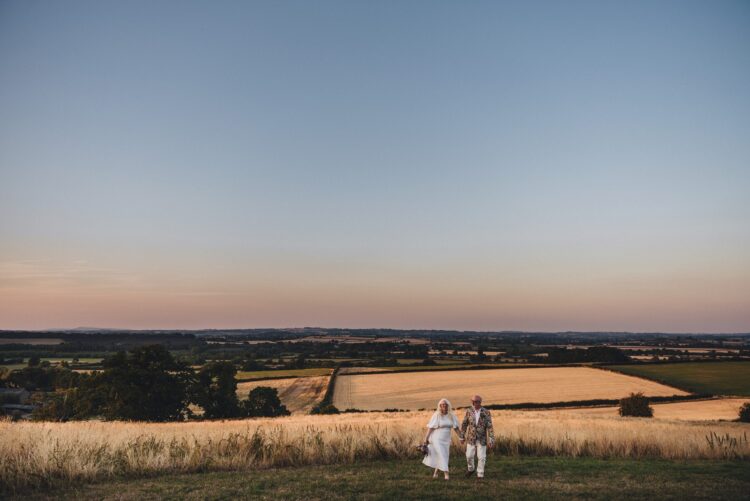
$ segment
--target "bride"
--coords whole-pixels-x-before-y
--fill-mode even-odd
[[[424,440],[424,444],[428,446],[428,452],[423,461],[424,464],[435,469],[433,474],[433,478],[438,478],[438,471],[443,471],[445,480],[449,480],[449,458],[451,439],[451,430],[455,430],[457,434],[461,437],[458,420],[453,412],[449,401],[443,398],[439,402],[436,410],[427,425],[427,431]]]

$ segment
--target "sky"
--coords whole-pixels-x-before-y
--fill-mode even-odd
[[[750,332],[750,3],[746,1],[519,1],[89,1],[0,0],[0,329],[37,329],[85,326],[130,328],[369,327],[550,331]]]

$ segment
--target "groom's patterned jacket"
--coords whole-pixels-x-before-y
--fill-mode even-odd
[[[486,446],[488,438],[491,443],[494,443],[494,431],[491,416],[489,411],[483,407],[480,410],[478,425],[475,421],[474,409],[470,406],[466,411],[463,421],[460,428],[461,434],[469,444],[474,445],[478,444]]]

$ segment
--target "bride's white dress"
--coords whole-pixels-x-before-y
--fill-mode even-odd
[[[458,428],[459,425],[457,417],[452,413],[444,415],[437,412],[430,420],[427,427],[434,430],[430,435],[428,444],[429,452],[424,459],[422,463],[432,468],[437,468],[442,471],[449,471],[449,458],[451,439],[451,433],[453,428]]]

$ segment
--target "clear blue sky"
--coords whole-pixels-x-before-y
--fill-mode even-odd
[[[750,331],[750,2],[446,2],[332,2],[0,1],[0,329],[91,325],[129,327],[361,326],[549,330]]]

